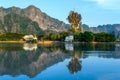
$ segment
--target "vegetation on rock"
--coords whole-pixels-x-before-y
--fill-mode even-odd
[[[1,28],[4,28],[2,29],[4,33],[15,33],[30,34],[38,34],[38,35],[42,33],[42,31],[39,27],[38,23],[33,21],[30,19],[24,16],[19,15],[14,13],[10,13],[5,16],[4,17],[4,22],[1,26]]]

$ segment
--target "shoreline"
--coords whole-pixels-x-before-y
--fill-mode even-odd
[[[0,41],[0,43],[25,43],[25,41]]]
[[[39,41],[35,44],[46,45],[50,45],[58,43],[60,43],[60,41]],[[19,43],[23,44],[27,42],[23,41],[0,41],[0,43]]]
[[[38,41],[37,44],[44,45],[52,45],[58,43],[60,43],[60,41]]]
[[[74,44],[79,43],[84,43],[82,44],[87,43],[94,43],[92,44],[101,43],[120,43],[120,42],[68,42],[56,41],[38,41],[37,44],[44,45],[50,45],[58,43],[76,43]],[[0,43],[27,43],[24,41],[0,41]]]

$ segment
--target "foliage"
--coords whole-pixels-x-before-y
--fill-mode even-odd
[[[77,41],[86,42],[90,42],[94,41],[94,34],[91,32],[85,32],[83,33],[75,33],[74,36],[75,37],[74,40]]]
[[[82,34],[82,41],[87,42],[93,42],[94,40],[94,34],[91,32],[84,32],[84,34]]]
[[[76,31],[80,25],[81,21],[81,17],[82,19],[81,14],[76,13],[78,12],[72,11],[71,11],[68,17],[68,20],[71,25],[72,25],[72,29]]]
[[[52,33],[51,33],[48,35],[39,36],[39,39],[42,40],[46,40],[59,41],[64,41],[65,37],[69,35],[71,33],[67,32],[63,32],[58,34]]]
[[[114,35],[106,33],[99,33],[95,34],[91,32],[87,32],[87,31],[83,33],[79,32],[75,32],[73,35],[74,35],[74,41],[87,42],[94,42],[92,41],[101,42],[114,42],[116,39]],[[53,33],[55,34],[51,33],[48,35],[44,35],[39,37],[40,40],[46,40],[59,41],[64,41],[66,36],[69,36],[70,34],[70,32],[64,32],[57,34]]]
[[[74,40],[77,41],[82,41],[82,39],[83,33],[77,32],[75,32],[74,35]]]
[[[4,16],[4,23],[3,23],[5,27],[6,25],[7,29],[5,32],[12,32],[13,28],[16,28],[16,33],[30,34],[40,34],[42,31],[39,27],[38,23],[33,21],[30,19],[28,17],[13,13],[10,13]]]
[[[11,33],[7,33],[5,34],[1,34],[0,37],[0,41],[4,41],[15,40],[19,40],[23,38],[24,34]]]
[[[114,42],[116,39],[114,35],[106,33],[100,33],[94,34],[91,32],[85,32],[83,33],[74,33],[74,39],[75,41],[88,42],[94,42],[92,41],[101,42]]]
[[[106,33],[102,33],[104,32],[95,34],[95,41],[98,42],[112,42],[113,41],[114,42],[116,40],[114,35]]]

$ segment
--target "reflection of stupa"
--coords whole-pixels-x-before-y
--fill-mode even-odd
[[[72,59],[69,63],[68,68],[72,74],[74,74],[81,70],[81,66],[82,68],[81,64],[79,60],[79,58],[77,54],[75,54],[72,58]]]
[[[36,50],[37,48],[37,44],[34,44],[26,43],[23,45],[23,49],[29,51]]]

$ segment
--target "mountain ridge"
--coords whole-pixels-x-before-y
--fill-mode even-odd
[[[38,8],[33,5],[31,5],[25,8],[22,8],[22,9],[18,7],[3,8],[2,6],[0,9],[0,20],[3,21],[4,20],[4,16],[12,12],[13,12],[20,15],[25,16],[32,20],[33,21],[37,22],[39,26],[43,31],[48,31],[46,32],[50,31],[49,32],[55,31],[53,32],[60,32],[68,30],[66,28],[66,24],[64,22],[57,19],[53,18],[49,16],[45,13],[43,12]]]
[[[65,24],[64,22],[57,19],[51,17],[44,12],[43,13],[40,9],[33,5],[31,5],[25,8],[23,8],[15,7],[15,6],[7,8],[1,7],[0,8],[0,33],[3,33],[7,31],[4,31],[6,28],[5,24],[4,26],[5,19],[4,19],[6,15],[11,14],[9,13],[14,13],[22,17],[28,18],[29,19],[33,22],[36,22],[34,23],[38,26],[36,27],[33,24],[32,29],[35,27],[36,29],[34,29],[34,33],[37,34],[41,33],[39,32],[42,31],[46,34],[53,33],[53,32],[56,33],[65,31],[71,28],[70,24]],[[113,34],[117,37],[115,38],[120,38],[120,24],[114,24],[100,25],[96,27],[89,27],[88,25],[84,24],[82,24],[81,27],[83,27],[84,31],[90,31],[94,33],[97,33],[104,32]],[[16,31],[13,30],[15,28],[19,28],[15,26],[17,24],[15,23],[14,23],[11,28],[13,29],[11,31],[7,30],[9,31],[7,32],[20,32],[16,30]],[[31,31],[33,30],[29,29],[27,31],[27,28],[24,32],[28,32],[26,33],[30,34],[32,33]],[[20,22],[17,23],[18,26],[23,27],[23,26],[18,25]],[[10,28],[9,24],[7,27]],[[25,28],[20,29],[23,30]],[[9,19],[11,20],[10,17]],[[21,21],[20,19],[19,21]],[[39,30],[38,28],[39,26]],[[24,31],[20,31],[22,32]],[[30,29],[30,26],[29,27]]]
[[[103,25],[99,25],[96,27],[89,27],[88,25],[84,24],[80,27],[84,27],[82,28],[86,31],[89,31],[95,33],[99,33],[103,32],[108,33],[115,35],[116,38],[120,38],[120,24],[109,24]]]

